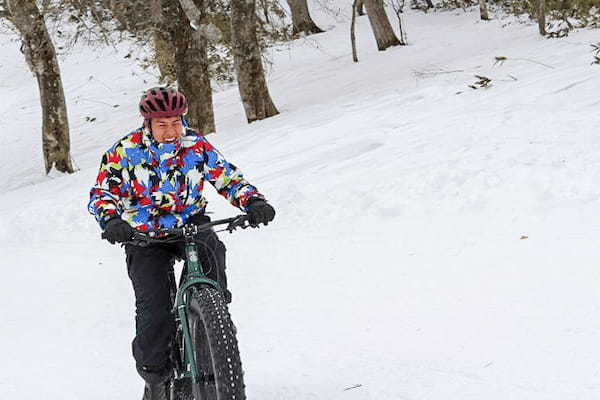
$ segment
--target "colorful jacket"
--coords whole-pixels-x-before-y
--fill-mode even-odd
[[[159,144],[146,129],[141,128],[130,133],[114,145],[103,155],[96,183],[91,189],[88,210],[94,215],[103,229],[108,220],[115,217],[120,217],[136,229],[143,230],[182,226],[192,215],[204,213],[207,203],[202,194],[204,181],[210,182],[218,192],[233,205],[245,211],[250,199],[255,198],[264,198],[256,189],[245,180],[240,170],[234,165],[226,161],[220,153],[203,137],[187,128],[180,141],[175,144]]]

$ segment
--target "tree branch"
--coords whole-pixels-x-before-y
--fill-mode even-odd
[[[179,2],[191,25],[194,30],[198,30],[200,24],[201,18],[201,14],[200,12],[192,0],[180,0]]]
[[[194,35],[198,35],[209,41],[217,41],[221,39],[221,32],[214,24],[206,24],[204,15],[198,5],[198,3],[193,0],[179,0],[181,7],[189,21],[190,25],[194,31]]]

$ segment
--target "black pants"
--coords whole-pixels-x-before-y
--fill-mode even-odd
[[[151,371],[159,371],[168,366],[171,342],[175,332],[175,326],[170,293],[170,279],[176,259],[184,257],[184,244],[167,244],[144,247],[129,245],[125,246],[128,273],[133,285],[136,301],[136,335],[132,343],[133,354],[139,371],[143,368]],[[225,246],[212,231],[198,241],[199,258],[208,277],[219,282],[227,302],[231,302],[231,295],[227,289],[227,282],[225,272]],[[142,374],[144,378],[148,380],[146,376]]]

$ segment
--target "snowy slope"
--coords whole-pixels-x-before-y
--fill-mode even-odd
[[[228,268],[234,299],[231,310],[237,324],[249,399],[463,399],[597,399],[600,395],[600,320],[598,227],[600,166],[599,66],[591,66],[590,43],[597,41],[598,31],[582,31],[560,40],[539,39],[535,27],[497,21],[479,23],[476,12],[407,14],[410,46],[377,53],[366,17],[358,19],[360,64],[351,63],[347,20],[320,15],[316,20],[329,32],[271,50],[270,91],[282,115],[246,126],[236,87],[215,93],[218,133],[209,139],[259,187],[277,208],[277,221],[265,229],[222,236],[228,246]],[[80,172],[71,176],[43,176],[37,90],[15,44],[0,36],[0,126],[3,140],[0,149],[0,241],[3,249],[2,268],[1,340],[0,393],[10,399],[128,399],[141,397],[141,382],[134,372],[129,343],[133,334],[133,299],[121,249],[100,241],[98,228],[84,207],[102,152],[139,123],[135,105],[140,91],[156,82],[124,57],[128,50],[78,51],[61,61],[71,120],[73,155]],[[209,189],[212,209],[218,216],[231,216],[235,211]],[[476,73],[493,79],[491,89],[469,89]],[[496,55],[509,58],[503,65],[493,65]]]

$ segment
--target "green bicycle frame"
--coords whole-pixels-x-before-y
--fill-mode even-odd
[[[189,324],[188,326],[187,308],[185,302],[187,292],[191,289],[192,294],[196,285],[201,284],[207,284],[220,291],[219,283],[208,278],[204,272],[201,264],[198,258],[197,244],[192,241],[186,241],[185,247],[186,259],[186,272],[177,291],[173,313],[175,314],[176,322],[180,323],[182,327],[184,354],[183,364],[184,368],[183,377],[191,377],[194,384],[197,384],[199,379],[197,362],[193,350]]]

